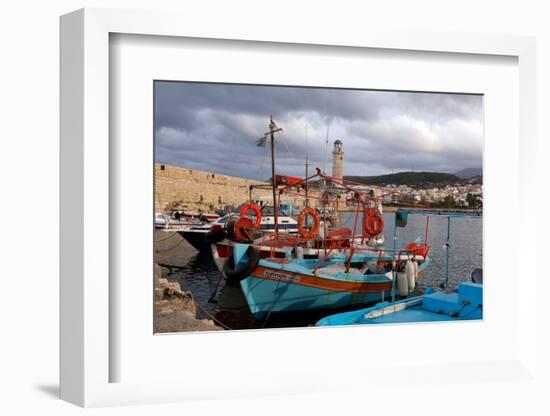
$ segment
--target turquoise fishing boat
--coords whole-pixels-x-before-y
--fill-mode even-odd
[[[331,310],[343,308],[359,308],[382,302],[384,310],[392,310],[394,304],[411,307],[404,313],[421,321],[434,312],[429,306],[437,301],[450,307],[457,305],[458,300],[463,301],[460,290],[471,296],[474,289],[466,285],[460,287],[457,293],[426,292],[428,310],[418,306],[424,302],[423,298],[412,298],[417,281],[429,264],[427,238],[429,218],[434,216],[447,218],[447,240],[445,244],[445,279],[441,287],[446,290],[449,286],[449,260],[451,225],[451,218],[482,218],[480,213],[410,210],[397,210],[394,225],[394,249],[371,249],[354,246],[323,258],[315,259],[296,258],[296,251],[289,247],[284,258],[270,258],[260,259],[253,245],[237,244],[234,253],[235,269],[242,278],[240,284],[252,314],[256,320],[265,319],[270,313],[321,310]],[[404,248],[397,248],[397,227],[406,226],[408,215],[426,216],[425,241],[406,244]],[[463,315],[451,316],[454,310],[442,308],[449,314],[434,315],[430,319],[455,319]],[[461,312],[469,313],[469,307],[465,306]],[[481,299],[481,285],[478,291]],[[482,303],[472,301],[476,306]],[[357,316],[362,316],[360,311]]]
[[[394,302],[381,302],[372,307],[328,316],[318,321],[314,326],[330,326],[363,325],[404,323],[435,322],[442,322],[466,320],[479,320],[483,318],[483,289],[481,284],[470,282],[462,282],[457,289],[451,291],[428,288],[422,296],[402,300]]]
[[[391,297],[394,278],[391,271],[384,273],[366,273],[365,269],[369,270],[367,265],[369,261],[374,259],[366,257],[361,260],[354,256],[355,267],[351,267],[347,273],[343,259],[333,257],[322,267],[315,269],[317,261],[308,260],[280,261],[261,260],[249,277],[240,282],[251,312],[255,319],[259,320],[265,318],[268,313],[326,310],[365,305]],[[429,261],[423,263],[419,268],[419,273],[428,265]]]
[[[429,264],[429,257],[413,256],[405,252],[395,256],[392,252],[384,253],[380,251],[356,253],[350,255],[343,253],[336,254],[324,259],[293,259],[291,249],[285,258],[258,259],[257,251],[252,245],[236,244],[233,253],[236,269],[247,275],[240,283],[251,313],[256,320],[264,319],[270,313],[328,310],[350,307],[358,307],[396,297],[396,279],[402,276],[401,283],[407,279],[407,292],[401,294],[408,295],[409,281],[418,278]],[[415,276],[407,276],[405,269],[409,269]],[[399,269],[404,271],[395,272]]]

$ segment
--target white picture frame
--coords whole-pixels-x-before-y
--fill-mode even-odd
[[[396,384],[383,363],[378,369],[371,366],[367,376],[362,367],[331,369],[323,373],[325,378],[298,369],[290,378],[287,372],[265,372],[270,380],[264,383],[243,380],[230,388],[222,382],[217,383],[195,374],[188,380],[112,382],[111,366],[120,358],[111,347],[110,312],[115,308],[109,278],[113,265],[110,255],[110,172],[117,170],[109,156],[110,34],[119,34],[214,39],[255,42],[277,42],[283,48],[291,44],[433,52],[444,54],[501,55],[517,58],[519,70],[519,157],[519,174],[517,192],[520,223],[526,241],[536,241],[534,218],[528,214],[529,207],[534,204],[534,183],[529,180],[534,175],[535,129],[535,44],[533,38],[516,36],[449,33],[362,31],[360,35],[345,32],[328,36],[320,29],[306,32],[291,26],[282,31],[253,27],[245,30],[246,36],[234,33],[230,24],[208,27],[175,14],[94,9],[82,9],[61,18],[61,354],[61,398],[81,406],[98,406],[192,400],[219,397],[243,397],[257,395],[331,392],[349,389],[355,379],[381,391]],[[403,373],[398,389],[407,390],[421,374],[420,383],[433,382],[442,371],[463,383],[502,379],[512,381],[536,380],[536,323],[528,318],[536,312],[535,290],[538,273],[522,276],[522,286],[517,288],[517,319],[521,322],[516,335],[517,346],[509,357],[490,361],[417,365]],[[518,261],[537,262],[524,244],[519,250]],[[248,340],[256,334],[250,332],[230,335]]]

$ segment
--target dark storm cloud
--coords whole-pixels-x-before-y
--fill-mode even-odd
[[[284,131],[279,140],[276,151],[278,172],[299,175],[303,173],[306,153],[313,166],[323,167],[325,163],[325,145],[328,118],[330,126],[327,168],[330,172],[332,143],[338,137],[344,142],[345,160],[345,175],[370,175],[402,170],[420,170],[453,172],[463,168],[481,166],[482,136],[482,97],[470,95],[391,92],[325,89],[163,82],[155,82],[155,138],[156,160],[160,162],[232,175],[261,179],[269,178],[270,172],[266,149],[255,147],[255,140],[267,130],[270,113]]]

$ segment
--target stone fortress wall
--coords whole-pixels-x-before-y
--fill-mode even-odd
[[[248,179],[223,175],[204,171],[156,163],[155,168],[155,211],[164,213],[171,204],[181,202],[183,208],[188,211],[213,212],[224,208],[229,205],[235,207],[246,201],[249,196],[249,185],[267,183]],[[271,195],[271,190],[254,190],[253,195]]]

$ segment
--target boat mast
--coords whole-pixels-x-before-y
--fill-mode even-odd
[[[305,205],[306,209],[309,205],[308,198],[308,179],[307,181],[308,175],[308,166],[309,164],[308,159],[306,156],[305,163]]]
[[[305,169],[305,208],[309,207],[308,194],[308,167],[309,163],[308,156],[308,135],[307,120],[305,120],[305,138],[306,148]]]
[[[327,127],[325,145],[325,149],[324,172],[327,176],[327,162],[328,152],[329,134],[330,128],[331,118],[330,115],[327,119]],[[323,236],[326,230],[325,226],[326,222],[326,212],[328,208],[326,203],[321,204],[323,210],[322,214],[323,224]],[[323,181],[324,192],[327,193],[327,182],[325,178]],[[325,256],[327,253],[327,249],[325,246]]]
[[[274,226],[274,234],[276,239],[278,236],[278,206],[276,192],[276,186],[277,188],[275,173],[275,140],[274,133],[283,130],[277,126],[273,121],[272,115],[271,114],[270,119],[269,129],[270,127],[271,149],[272,173],[272,192],[273,196],[274,218],[275,223]]]

